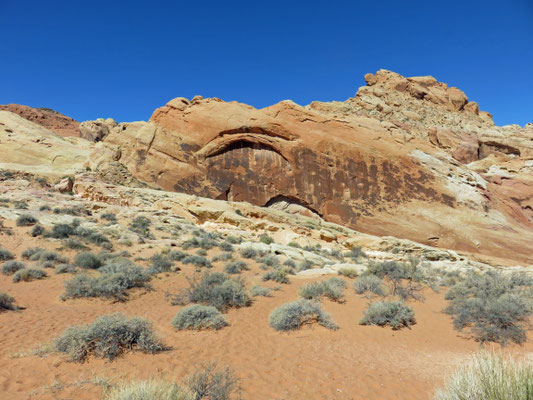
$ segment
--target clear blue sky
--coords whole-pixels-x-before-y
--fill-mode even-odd
[[[147,120],[154,109],[179,96],[190,98],[197,94],[242,102],[261,108],[287,98],[304,105],[314,100],[343,100],[354,95],[358,87],[364,85],[363,74],[385,68],[406,76],[433,75],[439,80],[460,88],[483,109],[493,113],[497,124],[533,122],[533,0],[485,0],[277,1],[98,1],[44,1],[0,0],[1,23],[0,104],[15,103],[53,108],[80,121],[110,116],[119,121]]]

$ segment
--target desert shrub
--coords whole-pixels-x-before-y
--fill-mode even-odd
[[[233,374],[229,367],[220,370],[215,363],[213,363],[195,371],[185,379],[184,383],[193,400],[230,400],[234,391],[238,388],[238,380]]]
[[[11,310],[12,311],[17,310],[18,308],[15,304],[15,299],[11,296],[6,293],[0,292],[0,312],[5,311]]]
[[[263,243],[268,245],[273,243],[274,241],[271,237],[264,233],[259,236],[259,241]]]
[[[232,244],[231,243],[227,241],[223,241],[218,245],[221,250],[227,252],[233,252],[234,249]]]
[[[45,228],[41,225],[40,224],[36,224],[32,229],[30,233],[32,237],[42,236],[45,231]]]
[[[75,234],[75,228],[70,225],[66,224],[58,224],[53,226],[52,231],[45,231],[43,234],[44,237],[60,239],[65,239],[69,237],[70,236]]]
[[[207,255],[207,251],[203,249],[198,249],[196,252],[197,255],[201,256],[205,256]]]
[[[244,270],[248,270],[249,268],[248,266],[245,262],[241,261],[232,261],[225,265],[224,270],[226,273],[233,274],[238,274]]]
[[[51,209],[51,207],[50,206],[45,204],[46,205],[43,205],[39,207],[39,211],[50,211]]]
[[[416,324],[414,313],[411,307],[405,305],[401,302],[397,301],[383,301],[370,304],[368,308],[360,322],[361,325],[371,325],[384,326],[389,325],[392,329],[396,330]]]
[[[75,326],[67,328],[55,341],[55,350],[67,354],[72,361],[82,362],[92,355],[99,358],[106,358],[111,361],[125,352],[129,350],[137,349],[146,353],[154,353],[162,350],[163,346],[154,333],[151,323],[146,319],[137,317],[129,318],[119,313],[99,317],[91,324],[83,326]]]
[[[26,249],[22,252],[21,257],[24,259],[30,259],[33,255],[41,252],[45,250],[39,247],[32,247]]]
[[[275,270],[266,272],[262,277],[263,282],[264,281],[274,281],[278,283],[288,284],[290,281],[286,270],[282,268],[276,268]]]
[[[238,308],[248,306],[252,303],[246,289],[244,283],[241,279],[233,279],[227,274],[216,272],[206,272],[199,278],[196,274],[189,282],[189,287],[184,294],[185,300],[191,303],[197,303],[212,306],[223,312],[229,308]]]
[[[239,244],[243,242],[243,238],[241,237],[232,236],[228,236],[226,239],[226,241],[232,244]]]
[[[142,237],[149,238],[153,238],[153,235],[150,230],[151,221],[149,218],[142,216],[138,216],[133,219],[134,220],[130,223],[129,228],[131,231],[136,233]]]
[[[306,299],[320,300],[324,296],[334,301],[342,301],[344,297],[343,293],[346,286],[346,282],[342,279],[337,277],[333,277],[325,281],[306,284],[301,288],[299,292],[300,296]]]
[[[107,212],[109,213],[104,213],[100,215],[100,218],[108,221],[111,222],[115,223],[117,221],[116,216],[114,213],[111,213]]]
[[[469,329],[476,341],[484,342],[496,342],[504,345],[508,342],[523,343],[526,339],[526,333],[530,326],[529,320],[533,312],[532,291],[533,279],[525,274],[515,273],[506,275],[494,271],[490,271],[480,275],[472,273],[463,280],[452,287],[444,297],[451,302],[444,311],[453,317],[454,327],[459,330]]]
[[[22,281],[27,282],[42,279],[48,276],[47,275],[46,272],[41,269],[29,268],[19,269],[13,276],[11,280],[15,283]]]
[[[357,270],[352,268],[351,268],[346,267],[342,268],[337,271],[339,275],[344,276],[348,278],[354,279],[354,278],[358,277],[359,274]]]
[[[375,275],[363,275],[356,280],[353,285],[354,290],[358,294],[364,294],[368,297],[375,295],[380,296],[384,296],[385,292],[382,279]]]
[[[19,209],[28,209],[28,205],[26,201],[15,201],[14,204],[14,208]]]
[[[211,263],[206,257],[197,255],[190,255],[183,259],[182,262],[184,264],[192,264],[198,267],[204,267],[211,268]]]
[[[16,222],[16,226],[30,226],[34,225],[39,222],[36,218],[29,214],[22,214],[17,218]]]
[[[329,253],[329,256],[333,257],[337,259],[343,259],[343,255],[341,251],[338,249],[331,249]]]
[[[72,239],[68,238],[70,239],[65,240],[65,247],[69,249],[81,251],[82,250],[89,250],[89,247],[84,244],[80,241],[76,239]]]
[[[0,261],[5,261],[10,260],[14,258],[13,254],[7,250],[0,247]]]
[[[5,262],[2,266],[2,273],[5,275],[12,275],[18,271],[26,267],[25,263],[18,261],[12,260],[10,260]]]
[[[251,295],[254,297],[262,296],[263,297],[271,297],[272,295],[272,290],[268,288],[260,286],[261,285],[254,285],[250,290]]]
[[[44,261],[40,263],[39,262],[38,267],[43,268],[54,268],[55,266],[55,262],[51,261]]]
[[[296,248],[301,248],[300,244],[296,242],[292,241],[288,243],[288,246]]]
[[[182,246],[183,249],[191,249],[200,248],[204,250],[208,250],[218,245],[217,238],[207,232],[200,237],[195,237],[191,239],[184,242]]]
[[[227,261],[232,259],[233,257],[232,253],[226,252],[213,257],[212,261],[214,262],[221,261]]]
[[[155,274],[165,272],[167,272],[171,270],[173,266],[173,262],[166,255],[162,254],[157,254],[150,258],[151,263],[147,271],[150,274]]]
[[[78,206],[79,207],[70,207],[58,208],[54,208],[53,212],[54,214],[58,214],[76,216],[90,216],[92,213],[86,209]]]
[[[216,307],[195,304],[186,307],[179,311],[171,322],[172,325],[175,329],[180,330],[193,329],[191,330],[210,329],[217,330],[225,327],[227,323],[224,317]]]
[[[291,259],[287,259],[283,264],[283,265],[288,267],[292,269],[296,268],[296,263]]]
[[[260,262],[264,265],[268,266],[272,266],[279,265],[279,260],[276,256],[272,255],[267,255],[258,260]]]
[[[299,329],[301,326],[315,322],[329,329],[335,330],[339,328],[331,319],[329,315],[321,309],[320,304],[306,299],[303,299],[298,301],[284,304],[273,310],[269,317],[270,326],[279,331],[287,331]]]
[[[82,238],[88,242],[98,245],[102,247],[112,247],[109,239],[103,234],[93,229],[86,228],[79,226],[75,228],[74,234]]]
[[[187,253],[177,250],[172,250],[174,251],[170,251],[167,255],[168,258],[173,261],[181,261],[185,258],[187,257]]]
[[[84,274],[78,275],[72,279],[64,283],[65,287],[65,291],[61,298],[64,300],[70,298],[89,298],[100,297],[109,298],[118,301],[122,301],[126,300],[128,295],[127,290],[136,287],[146,287],[150,278],[141,267],[126,259],[122,259],[106,265],[100,268],[101,275],[96,277],[89,276]]]
[[[102,261],[100,257],[96,254],[92,252],[83,252],[78,254],[77,254],[74,260],[74,265],[84,269],[99,269],[102,265]]]
[[[58,253],[54,251],[43,250],[43,251],[38,253],[39,257],[38,259],[41,261],[49,261],[60,262],[65,261],[65,258],[63,257]],[[31,257],[32,260],[35,260],[35,257]]]
[[[70,273],[74,273],[76,272],[76,268],[73,266],[69,264],[60,264],[55,267],[55,273],[58,274]]]
[[[309,260],[305,259],[306,260],[302,260],[296,267],[297,271],[301,271],[310,269],[312,268],[314,264]]]
[[[177,384],[164,381],[159,381],[151,380],[149,381],[141,381],[124,384],[118,386],[114,386],[107,394],[104,398],[106,400],[193,400],[188,392]]]
[[[240,250],[241,257],[248,259],[253,259],[257,257],[258,256],[258,252],[252,247],[245,247]]]
[[[344,254],[344,256],[351,258],[356,261],[361,257],[366,258],[367,256],[361,248],[362,247],[355,246],[349,251]]]
[[[533,365],[527,358],[517,359],[492,352],[483,351],[477,354],[468,362],[458,367],[452,376],[446,380],[445,387],[437,392],[433,400],[460,400],[464,399],[481,400],[528,400],[532,398],[533,390]]]

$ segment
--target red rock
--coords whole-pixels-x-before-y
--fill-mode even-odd
[[[35,108],[23,105],[13,104],[9,104],[7,105],[0,105],[0,110],[10,111],[17,114],[26,119],[44,127],[64,137],[73,136],[79,136],[79,123],[73,119],[53,110],[45,108]]]

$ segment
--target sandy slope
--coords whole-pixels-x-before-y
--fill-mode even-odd
[[[58,298],[63,290],[63,283],[70,275],[55,275],[50,271],[51,277],[41,281],[14,284],[9,277],[0,276],[0,288],[16,298],[25,309],[19,312],[0,313],[0,391],[2,400],[37,399],[99,399],[102,388],[91,382],[103,378],[113,381],[155,378],[180,379],[201,363],[215,361],[222,365],[230,365],[242,380],[243,398],[251,399],[428,399],[450,369],[458,362],[479,348],[477,344],[454,331],[449,317],[440,312],[446,304],[442,295],[427,291],[425,303],[413,303],[418,323],[410,330],[394,331],[384,328],[361,326],[357,323],[368,300],[358,296],[349,288],[344,305],[324,300],[324,306],[341,328],[334,332],[318,326],[307,327],[296,333],[278,333],[268,326],[268,315],[278,305],[298,298],[298,288],[310,280],[293,277],[290,285],[285,285],[270,298],[257,298],[251,307],[230,311],[227,315],[230,326],[218,332],[175,332],[169,322],[180,308],[167,303],[164,292],[175,292],[187,284],[186,277],[195,273],[192,267],[184,266],[181,273],[162,275],[152,281],[154,291],[134,290],[129,301],[120,303],[98,300],[70,300],[64,303]],[[117,311],[150,319],[163,340],[172,349],[156,355],[129,354],[113,362],[93,359],[83,364],[69,363],[62,355],[52,354],[19,357],[16,353],[37,347],[50,341],[69,325],[89,323],[99,316]],[[25,245],[26,234],[19,230],[5,245],[19,255]],[[248,282],[258,282],[263,271],[256,264],[245,275]],[[518,351],[532,350],[529,343]],[[222,264],[218,263],[216,269],[221,269]],[[43,247],[47,242],[37,243]]]

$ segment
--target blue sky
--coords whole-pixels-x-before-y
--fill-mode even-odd
[[[533,122],[533,0],[460,0],[434,1],[430,0],[332,1],[134,1],[40,1],[0,0],[0,33],[2,40],[0,70],[0,104],[15,103],[53,108],[80,121],[110,116],[119,121],[147,120],[154,109],[179,96],[190,98],[197,94],[242,102],[261,108],[289,98],[303,105],[315,100],[344,100],[354,95],[358,87],[364,85],[363,74],[385,68],[406,76],[433,75],[439,80],[460,88],[484,110],[493,113],[497,125]]]

